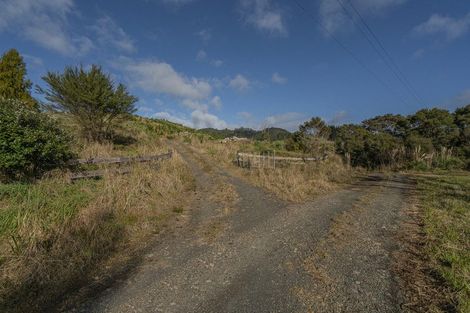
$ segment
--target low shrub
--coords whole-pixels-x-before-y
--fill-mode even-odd
[[[70,146],[69,147],[70,138],[63,130],[59,128],[55,122],[44,113],[29,108],[16,100],[10,100],[0,99],[0,177],[4,180],[14,180],[38,177],[47,171],[64,165],[66,161],[72,157]]]

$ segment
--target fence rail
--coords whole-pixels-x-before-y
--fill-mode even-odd
[[[127,157],[100,158],[78,159],[72,160],[67,163],[70,165],[76,165],[99,164],[114,164],[137,163],[148,162],[167,159],[170,159],[172,156],[172,151],[169,149],[168,153],[159,155],[151,156]]]
[[[328,157],[326,154],[321,157],[286,157],[276,156],[275,153],[261,154],[255,154],[240,152],[238,152],[236,158],[236,162],[239,167],[252,168],[275,168],[280,165],[288,163],[293,164],[304,163],[309,162],[320,161],[324,160]]]
[[[171,150],[169,150],[168,153],[159,155],[150,156],[128,157],[99,158],[82,159],[78,159],[70,161],[68,165],[84,165],[97,164],[116,165],[135,163],[141,163],[164,160],[172,158],[173,154]],[[132,172],[130,167],[125,168],[120,168],[99,170],[81,171],[76,172],[72,173],[70,177],[70,181],[73,182],[80,179],[95,178],[103,177],[107,172],[111,172],[121,174],[126,174]]]

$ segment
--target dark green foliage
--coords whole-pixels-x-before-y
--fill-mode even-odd
[[[336,152],[344,156],[351,165],[372,168],[387,166],[394,168],[403,168],[428,169],[434,168],[449,169],[470,168],[470,105],[458,109],[453,113],[443,109],[434,108],[421,110],[410,116],[388,114],[376,117],[363,121],[361,125],[348,124],[337,127],[328,127],[318,118],[314,118],[300,126],[298,131],[287,141],[286,146],[289,150],[298,150],[309,153],[309,146],[315,147],[315,138],[329,136],[329,139],[335,142]]]
[[[365,128],[369,131],[373,133],[387,133],[393,136],[398,137],[404,137],[409,129],[410,127],[410,121],[405,117],[401,115],[386,114],[386,115],[376,117],[362,122]]]
[[[292,151],[299,150],[305,153],[317,156],[320,156],[326,154],[332,150],[331,142],[327,140],[330,135],[331,131],[330,127],[319,117],[315,117],[310,120],[299,126],[299,130],[294,133],[290,139],[286,144],[286,148]]]
[[[50,107],[57,111],[69,113],[73,116],[80,127],[83,135],[86,139],[94,141],[101,141],[108,138],[112,135],[112,128],[117,121],[123,118],[129,117],[135,110],[134,104],[137,100],[137,98],[129,94],[125,86],[121,84],[115,86],[109,75],[105,74],[99,66],[93,65],[89,71],[86,70],[81,67],[67,67],[62,74],[49,72],[43,79],[48,85],[48,90],[40,90],[50,102]]]
[[[329,137],[331,131],[327,124],[319,117],[314,117],[309,121],[308,121],[303,124],[299,126],[299,132],[300,132],[302,136],[306,137],[317,138],[325,138],[325,139]]]
[[[401,140],[387,133],[376,133],[367,136],[364,146],[365,159],[362,163],[365,161],[365,165],[369,168],[373,168],[401,163],[403,156],[402,150],[403,152]]]
[[[260,131],[254,130],[250,128],[245,128],[241,128],[229,129],[225,129],[221,130],[212,128],[207,128],[198,130],[199,133],[207,134],[216,139],[222,139],[235,136],[241,138],[247,138],[251,139],[260,140],[274,141],[288,139],[291,135],[291,133],[281,128],[272,127],[270,128],[266,128]]]
[[[338,127],[334,130],[334,137],[337,152],[347,157],[350,161],[352,166],[357,166],[364,165],[368,163],[367,156],[365,149],[365,143],[370,134],[366,129],[358,125],[349,124]]]
[[[422,137],[431,139],[433,143],[434,148],[438,149],[442,147],[450,147],[457,139],[459,135],[459,130],[457,126],[454,122],[454,118],[452,114],[446,110],[435,108],[431,109],[424,109],[417,112],[409,118],[411,125],[411,133],[417,134]]]
[[[459,129],[460,133],[460,137],[459,139],[462,144],[469,145],[470,143],[470,104],[464,107],[460,108],[458,108],[455,112],[455,123]]]
[[[30,96],[30,91],[32,83],[29,80],[25,79],[26,73],[26,67],[22,57],[16,49],[12,49],[3,54],[3,55],[0,59],[0,97],[7,99],[11,99],[22,100],[16,104],[26,105],[32,108],[37,107],[37,102]]]
[[[5,179],[19,179],[36,177],[47,171],[62,165],[72,156],[69,146],[70,138],[46,115],[28,107],[17,100],[5,100],[0,99],[0,175]]]
[[[275,141],[284,140],[290,137],[291,133],[285,129],[273,127],[269,127],[271,128],[266,128],[260,131],[256,132],[254,139],[258,140]]]

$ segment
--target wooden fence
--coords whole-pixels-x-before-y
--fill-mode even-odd
[[[97,158],[81,159],[72,160],[67,163],[71,166],[84,165],[116,165],[120,166],[123,164],[139,163],[143,163],[164,160],[172,158],[173,153],[170,149],[168,153],[159,155],[150,156],[128,157]],[[101,170],[79,171],[73,172],[70,178],[72,182],[76,180],[88,178],[98,178],[103,176],[107,172],[112,172],[120,174],[126,174],[131,172],[131,167],[127,167],[123,168],[119,168]]]
[[[98,164],[115,164],[138,163],[149,162],[154,161],[168,159],[172,157],[172,151],[169,149],[168,153],[159,155],[151,156],[127,157],[122,157],[100,158],[78,159],[69,161],[68,165],[75,165]]]
[[[283,166],[287,164],[305,164],[306,162],[321,161],[326,159],[327,155],[320,157],[286,157],[276,156],[274,152],[269,152],[261,154],[257,154],[238,152],[236,156],[236,162],[239,167],[246,168],[264,168],[275,169],[276,167]]]

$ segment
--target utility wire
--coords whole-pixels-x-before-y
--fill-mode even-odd
[[[381,84],[392,93],[400,99],[400,101],[406,105],[409,105],[394,89],[381,78],[373,71],[365,65],[366,64],[354,54],[354,52],[345,45],[319,20],[312,14],[303,6],[296,0],[294,0],[297,6],[302,10],[326,32],[335,42],[339,46],[346,52],[366,71],[370,74]]]
[[[350,14],[343,3],[343,0],[337,0],[337,1],[353,22],[357,25],[361,32],[374,49],[381,57],[385,62],[389,68],[394,74],[397,78],[417,101],[421,104],[423,104],[423,100],[417,93],[413,86],[399,67],[385,47],[379,38],[365,20],[359,11],[356,7],[351,0],[346,0],[357,16],[367,32],[371,35],[376,44],[372,44],[371,40],[367,34],[356,22],[354,18]]]

